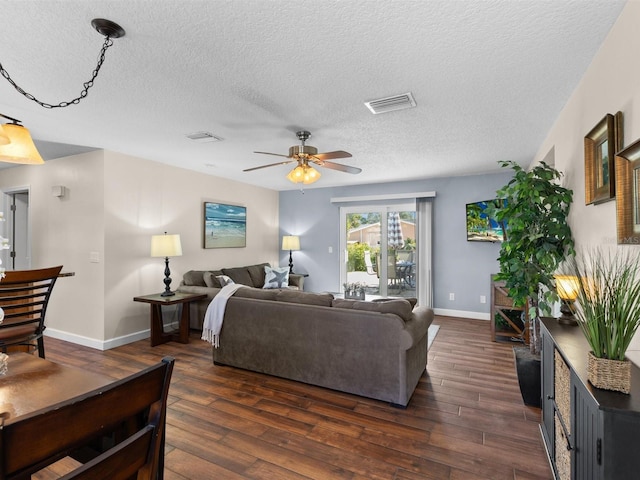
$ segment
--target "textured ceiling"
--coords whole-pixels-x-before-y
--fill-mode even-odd
[[[205,173],[280,190],[299,188],[284,179],[291,166],[281,166],[245,173],[241,170],[278,161],[278,157],[252,153],[262,151],[286,154],[289,147],[298,143],[295,132],[304,128],[313,134],[308,143],[320,151],[347,150],[354,157],[335,161],[359,167],[364,171],[358,176],[324,169],[317,187],[472,174],[498,170],[497,160],[512,160],[528,165],[625,4],[622,0],[170,0],[57,0],[3,0],[0,36],[0,62],[20,86],[49,104],[76,98],[94,68],[103,39],[89,24],[94,17],[113,19],[126,30],[126,37],[115,40],[93,89],[79,105],[49,111],[26,99],[0,78],[0,112],[23,120],[47,158],[80,152],[86,147],[112,150]],[[364,105],[365,101],[412,91],[418,107],[374,116]],[[195,143],[185,135],[204,130],[224,139],[216,143]]]

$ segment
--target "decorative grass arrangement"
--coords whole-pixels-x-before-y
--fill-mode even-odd
[[[570,257],[565,271],[576,278],[577,292],[576,311],[575,315],[595,357],[623,361],[628,347],[640,324],[640,269],[638,265],[639,258],[628,251],[614,253],[606,252],[601,249],[593,249],[586,254]]]
[[[589,380],[595,387],[629,393],[630,387],[630,363],[625,357],[627,349],[640,324],[640,285],[638,257],[628,252],[606,253],[602,250],[591,250],[585,255],[570,257],[566,264],[564,271],[575,278],[577,295],[575,316],[592,350],[589,354],[588,371]]]

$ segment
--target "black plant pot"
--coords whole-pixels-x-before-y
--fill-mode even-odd
[[[541,363],[540,356],[532,354],[528,346],[517,346],[513,348],[516,361],[516,367],[519,385],[522,397],[525,405],[534,407],[541,408]]]

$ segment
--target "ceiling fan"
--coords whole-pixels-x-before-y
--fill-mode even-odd
[[[341,171],[346,173],[357,174],[363,171],[359,168],[340,164],[329,161],[329,159],[346,158],[351,157],[351,154],[345,151],[337,151],[322,153],[318,153],[317,148],[304,144],[312,135],[307,131],[299,131],[295,133],[302,144],[289,147],[289,154],[287,155],[265,152],[254,152],[254,153],[278,156],[288,158],[289,160],[271,164],[264,165],[243,170],[245,172],[256,170],[269,167],[294,163],[298,165],[286,176],[289,180],[295,183],[300,183],[309,184],[318,180],[321,175],[310,163],[329,169]]]

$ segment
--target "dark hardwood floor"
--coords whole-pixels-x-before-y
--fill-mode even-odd
[[[441,328],[429,353],[427,374],[423,376],[406,410],[398,409],[381,402],[228,367],[213,366],[210,346],[193,333],[189,345],[170,343],[151,348],[147,339],[104,352],[49,338],[45,339],[47,359],[120,378],[170,355],[176,358],[168,408],[165,479],[447,479],[454,480],[507,479],[528,480],[552,478],[538,430],[540,411],[523,405],[518,388],[511,345],[490,342],[489,322],[447,317],[435,317]]]

